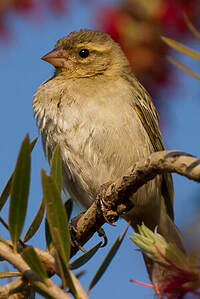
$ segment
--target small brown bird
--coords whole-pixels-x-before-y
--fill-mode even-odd
[[[34,113],[41,133],[45,155],[50,161],[53,150],[56,144],[60,145],[64,168],[63,179],[64,189],[67,189],[71,196],[87,209],[95,199],[102,184],[114,181],[121,176],[137,161],[148,156],[150,153],[164,149],[158,125],[158,117],[150,96],[132,73],[127,59],[119,45],[112,40],[110,36],[104,33],[87,30],[82,30],[71,33],[57,42],[53,51],[41,58],[56,67],[54,76],[42,84],[34,95],[33,104]],[[178,230],[173,222],[173,187],[170,173],[158,176],[138,190],[131,199],[134,204],[133,208],[125,217],[127,221],[131,220],[131,224],[136,231],[138,224],[145,223],[152,231],[158,225],[158,231],[169,241],[173,241],[182,249],[182,241]]]

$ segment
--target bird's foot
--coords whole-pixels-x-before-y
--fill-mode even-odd
[[[77,231],[76,227],[79,220],[82,216],[85,213],[80,213],[79,215],[71,219],[71,224],[70,222],[69,227],[71,238],[71,243],[73,247],[77,247],[80,250],[85,253],[86,251],[81,245],[77,239],[76,238]],[[99,237],[103,237],[103,245],[102,243],[101,247],[105,247],[107,244],[107,237],[103,228],[99,228],[97,231]]]
[[[97,201],[100,209],[103,215],[106,222],[111,225],[114,226],[114,224],[112,224],[118,220],[120,216],[122,216],[132,209],[133,207],[133,203],[128,199],[125,201],[119,203],[119,200],[116,204],[115,202],[112,197],[112,196],[107,195],[107,190],[110,185],[110,183],[106,183],[108,184],[103,184],[100,189],[100,191],[97,197]]]

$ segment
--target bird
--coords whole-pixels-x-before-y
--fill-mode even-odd
[[[85,209],[89,208],[96,198],[102,185],[108,182],[114,182],[138,161],[149,156],[153,152],[165,150],[158,124],[158,115],[150,95],[139,82],[133,73],[127,58],[119,45],[106,33],[85,29],[73,32],[57,41],[53,50],[41,58],[55,67],[54,75],[39,86],[33,97],[33,108],[36,121],[42,136],[42,142],[45,155],[50,163],[54,148],[59,143],[63,165],[63,189],[68,191],[72,198],[80,203]],[[137,227],[143,223],[153,231],[157,226],[159,232],[167,241],[176,243],[179,248],[183,248],[182,236],[174,223],[173,201],[174,195],[172,178],[170,174],[156,175],[156,177],[141,187],[130,199],[134,206],[124,217],[132,226],[137,232]],[[153,267],[145,256],[146,263],[152,276]]]

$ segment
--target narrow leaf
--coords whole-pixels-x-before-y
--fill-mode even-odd
[[[60,149],[59,145],[57,145],[54,150],[53,153],[50,165],[50,174],[54,179],[60,191],[61,191],[62,187],[62,160],[61,156]]]
[[[31,150],[31,153],[34,148],[37,141],[39,137],[39,135],[35,137],[30,143],[30,152]]]
[[[45,233],[46,245],[46,249],[49,250],[50,250],[52,243],[52,239],[50,231],[48,222],[46,218],[45,219]]]
[[[66,212],[61,199],[61,195],[56,184],[54,180],[51,176],[46,175],[44,170],[42,170],[42,180],[43,194],[46,202],[47,218],[50,230],[54,245],[58,251],[63,260],[67,263],[69,259],[70,255],[70,244],[71,246],[70,235],[68,225],[68,221]]]
[[[68,265],[64,265],[62,261],[62,258],[60,258],[59,253],[56,251],[55,250],[56,263],[58,267],[59,275],[62,281],[62,288],[64,288],[64,290],[67,286],[67,281],[66,274],[64,273],[69,272],[67,271],[69,270],[65,271],[65,267],[68,267]]]
[[[108,267],[118,250],[121,244],[128,229],[129,225],[128,225],[122,235],[122,236],[117,238],[115,242],[113,244],[106,256],[102,263],[95,274],[90,283],[88,289],[88,291],[92,289],[97,283],[100,279]]]
[[[198,52],[188,47],[184,46],[184,45],[169,38],[163,37],[162,36],[162,40],[168,45],[179,52],[184,54],[197,60],[200,60],[200,52]]]
[[[33,247],[27,247],[27,248],[23,250],[22,254],[21,254],[23,258],[30,267],[32,271],[33,271],[39,276],[41,280],[47,284],[48,284],[48,277],[46,271],[39,258]]]
[[[1,280],[3,278],[18,277],[23,275],[19,272],[0,272],[0,276]]]
[[[59,255],[58,251],[56,251],[56,260],[59,271],[59,276],[61,277],[62,281],[62,288],[64,288],[69,287],[69,288],[74,295],[77,299],[79,298],[76,288],[74,284],[72,274],[69,268],[69,265],[63,262],[62,258]]]
[[[13,173],[8,180],[0,196],[0,212],[1,210],[5,204],[10,194],[10,190],[13,176]]]
[[[30,180],[30,162],[31,164],[30,149],[29,138],[30,137],[26,136],[21,146],[17,161],[16,167],[14,171],[14,175],[12,181],[11,190],[11,194],[9,212],[9,228],[11,237],[13,244],[14,250],[16,250],[18,241],[20,237],[23,227],[25,219],[27,207],[29,190]]]
[[[8,224],[4,221],[4,220],[0,215],[0,221],[4,227],[8,230],[9,230]]]
[[[200,40],[200,32],[198,32],[198,31],[191,22],[186,14],[184,14],[184,19],[188,27],[195,37],[199,40]]]
[[[72,274],[69,268],[69,265],[63,262],[62,257],[61,259],[57,250],[56,253],[56,260],[59,271],[59,276],[61,277],[62,281],[62,288],[64,288],[69,287],[69,288],[73,294],[74,294],[75,298],[79,298],[77,292],[76,288],[73,282],[73,279]]]
[[[179,62],[175,59],[171,57],[168,57],[168,60],[179,67],[180,68],[184,71],[186,72],[193,77],[198,80],[200,80],[200,76],[194,72],[188,67]]]
[[[57,251],[61,263],[63,268],[63,270],[67,283],[75,297],[77,296],[77,292],[72,280],[69,269],[68,262],[70,255],[71,240],[68,225],[68,221],[66,212],[63,204],[61,198],[61,194],[56,183],[52,177],[47,175],[43,169],[42,172],[42,182],[43,194],[45,199],[46,205],[46,215],[51,235],[53,243]],[[65,284],[65,281],[62,282]]]
[[[101,246],[102,242],[101,241],[98,243],[88,251],[73,261],[70,265],[70,269],[72,269],[73,270],[78,268],[82,266],[90,260],[95,254]]]
[[[75,274],[76,278],[78,279],[83,276],[86,272],[87,271],[83,270]]]
[[[119,248],[121,243],[120,244],[119,237],[118,237],[110,249],[108,253],[100,266],[92,279],[88,288],[88,291],[94,287],[100,279],[106,270],[112,260]]]
[[[38,211],[32,222],[24,236],[23,241],[24,243],[31,239],[35,234],[39,228],[44,216],[45,206],[44,196],[43,198]]]
[[[63,267],[65,277],[67,284],[67,285],[72,293],[76,299],[80,299],[79,295],[77,291],[76,285],[74,283],[72,275],[73,277],[73,275],[70,270],[68,264],[64,264],[63,260],[61,258],[61,260]]]
[[[70,219],[73,207],[73,202],[71,198],[69,198],[64,204],[65,208],[68,218],[69,219]]]
[[[9,178],[0,196],[0,212],[1,210],[5,204],[10,194],[11,185],[14,173],[14,171]],[[32,152],[33,149],[35,145],[38,138],[38,135],[37,137],[33,139],[33,140],[30,144],[30,151]]]

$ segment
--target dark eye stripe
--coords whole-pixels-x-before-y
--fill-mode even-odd
[[[90,54],[88,49],[83,49],[79,51],[79,56],[82,58],[87,58],[89,55]]]

